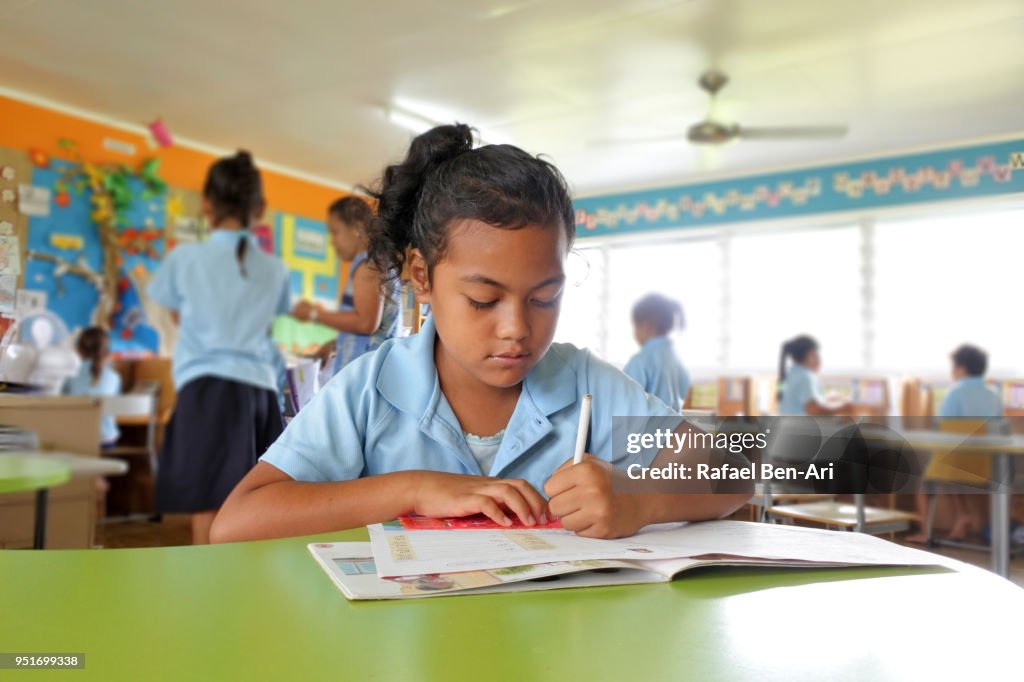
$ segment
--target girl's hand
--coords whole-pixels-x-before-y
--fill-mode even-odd
[[[319,309],[317,305],[308,301],[302,300],[297,303],[291,312],[291,315],[301,321],[308,321],[314,311]]]
[[[423,471],[418,473],[419,477],[415,485],[413,513],[431,517],[459,517],[482,513],[500,525],[507,526],[513,524],[507,512],[513,512],[524,525],[530,526],[539,523],[546,523],[549,516],[546,501],[529,483],[521,479],[505,479],[489,477]]]
[[[336,346],[336,340],[332,340],[321,345],[313,357],[318,360],[321,368],[325,367],[334,355]]]
[[[564,527],[586,537],[605,538],[615,538],[633,535],[645,525],[636,495],[612,493],[613,478],[622,474],[609,463],[586,453],[583,461],[574,466],[570,458],[555,471],[545,484],[544,489],[549,498],[548,504],[551,514],[560,520]]]

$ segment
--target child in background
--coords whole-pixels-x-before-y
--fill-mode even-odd
[[[818,342],[811,336],[801,335],[789,340],[782,345],[779,364],[779,414],[787,415],[832,416],[849,412],[851,405],[847,402],[835,402],[827,400],[822,394],[821,383],[818,374],[821,364],[821,359]],[[792,361],[787,367],[787,359]]]
[[[115,396],[121,393],[122,384],[120,375],[106,364],[109,353],[109,336],[106,330],[99,327],[88,327],[79,334],[76,344],[76,349],[82,361],[77,375],[67,380],[63,390],[65,395],[92,396]],[[110,415],[101,416],[100,429],[101,446],[110,447],[116,443],[120,435],[115,418]]]
[[[406,265],[418,302],[429,304],[432,312],[418,335],[391,340],[346,366],[291,422],[284,433],[226,501],[212,528],[215,542],[304,534],[358,527],[412,513],[437,517],[483,514],[507,527],[513,514],[528,526],[558,517],[566,528],[591,537],[619,537],[656,521],[709,519],[733,512],[750,494],[626,494],[612,488],[613,465],[649,464],[653,456],[630,455],[612,442],[612,415],[672,416],[672,411],[615,368],[570,344],[552,344],[565,282],[564,264],[575,235],[575,215],[563,177],[552,165],[508,144],[473,148],[472,130],[462,124],[437,127],[415,138],[403,163],[386,168],[377,196],[378,216],[370,235],[369,257],[381,272],[396,278]],[[588,454],[583,463],[571,464],[583,395],[594,395]]]
[[[221,158],[210,167],[203,190],[203,210],[213,230],[204,243],[180,245],[170,252],[151,282],[148,291],[154,301],[171,310],[180,327],[172,370],[177,396],[174,414],[167,428],[157,476],[156,501],[158,513],[192,513],[192,537],[194,544],[208,543],[210,523],[226,497],[283,429],[277,394],[277,379],[269,334],[274,317],[290,310],[288,271],[280,260],[262,251],[250,230],[265,210],[261,176],[248,152],[241,151],[231,157]]]
[[[627,362],[624,372],[638,382],[646,392],[659,398],[675,411],[681,409],[688,393],[691,382],[689,374],[679,360],[668,335],[671,331],[684,328],[683,309],[679,303],[659,294],[652,293],[639,300],[633,307],[632,318],[635,339],[642,349]]]
[[[323,346],[318,354],[322,361],[327,361],[332,346],[336,354],[334,369],[335,374],[357,357],[380,346],[386,340],[398,335],[401,318],[400,287],[397,280],[385,279],[373,263],[367,262],[368,230],[374,218],[372,210],[367,202],[354,195],[337,200],[330,206],[327,221],[334,248],[340,260],[350,263],[348,279],[337,312],[326,310],[313,303],[302,301],[295,306],[292,315],[302,321],[316,321],[341,332],[335,342]]]
[[[951,355],[953,384],[948,391],[938,410],[938,418],[966,418],[983,420],[1000,417],[1004,414],[1002,402],[998,394],[987,386],[984,378],[987,368],[987,354],[976,346],[965,344],[956,348]],[[983,515],[976,502],[985,501],[986,497],[962,494],[949,495],[954,509],[954,519],[948,538],[952,540],[962,540],[972,533],[982,531]],[[958,473],[964,475],[968,481],[988,480],[990,476],[990,467],[987,459],[969,455],[958,459],[955,452],[940,458],[941,462],[930,464],[925,476],[934,475],[937,467],[942,467],[947,473],[941,480],[955,480]],[[923,507],[920,496],[919,507]]]

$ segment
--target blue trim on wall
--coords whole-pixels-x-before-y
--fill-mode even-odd
[[[575,203],[578,237],[590,237],[735,223],[990,196],[1024,193],[1024,139],[846,163],[733,179],[577,199]]]

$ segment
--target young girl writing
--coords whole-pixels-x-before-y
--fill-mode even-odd
[[[367,249],[369,245],[369,229],[374,218],[371,207],[359,197],[351,196],[336,200],[328,210],[328,224],[333,246],[340,260],[349,263],[349,274],[338,311],[328,311],[313,303],[302,301],[295,306],[292,315],[303,321],[318,321],[341,332],[335,341],[321,349],[320,357],[326,360],[331,349],[337,354],[333,369],[335,373],[357,357],[380,346],[384,341],[397,335],[401,319],[400,291],[397,280],[383,277],[379,269],[367,261]]]
[[[287,270],[280,260],[262,251],[248,229],[258,221],[265,208],[261,177],[248,152],[242,152],[219,160],[210,167],[203,191],[203,210],[213,230],[206,243],[180,245],[170,252],[148,288],[153,300],[171,310],[180,327],[172,371],[177,393],[176,409],[166,431],[157,477],[157,511],[163,513],[192,513],[193,543],[208,543],[210,523],[226,497],[283,429],[276,391],[277,384],[269,333],[274,316],[287,313],[290,307]]]
[[[369,256],[381,271],[395,277],[405,262],[418,299],[433,311],[418,335],[391,340],[350,364],[308,404],[227,500],[211,530],[215,542],[301,534],[356,527],[411,513],[433,516],[462,516],[481,512],[502,525],[510,525],[512,514],[529,526],[559,517],[565,527],[586,536],[613,537],[628,535],[654,521],[715,518],[736,509],[748,495],[625,494],[612,489],[613,467],[636,461],[612,443],[612,415],[669,416],[673,413],[615,368],[568,344],[552,344],[565,280],[564,264],[576,230],[573,209],[563,178],[552,165],[507,144],[472,149],[472,131],[463,125],[437,127],[415,139],[403,163],[386,168],[378,194],[378,217],[370,236]],[[571,464],[582,396],[594,395],[588,453],[582,464]]]
[[[793,338],[783,344],[780,356],[779,371],[779,414],[787,415],[833,416],[848,413],[852,406],[847,402],[836,402],[827,400],[822,392],[820,379],[817,374],[821,366],[821,359],[818,342],[812,337],[804,335]],[[787,367],[787,358],[792,361]]]
[[[120,395],[122,383],[120,375],[106,364],[109,353],[109,335],[102,327],[88,327],[80,333],[76,342],[76,349],[82,361],[77,374],[66,382],[63,391],[67,395],[111,396]],[[101,416],[100,430],[101,446],[108,447],[114,445],[118,440],[120,433],[113,415]]]
[[[659,398],[675,411],[683,407],[691,383],[689,375],[676,354],[668,333],[683,327],[683,309],[679,303],[660,294],[652,293],[640,299],[633,307],[632,318],[635,339],[642,349],[627,362],[624,372],[639,383],[645,391]]]

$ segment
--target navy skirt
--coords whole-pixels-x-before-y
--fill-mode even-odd
[[[258,459],[283,431],[283,424],[276,392],[235,381],[214,377],[202,377],[187,383],[178,394],[174,413],[167,426],[156,475],[156,513],[193,513],[218,509],[238,483],[256,463]]]

